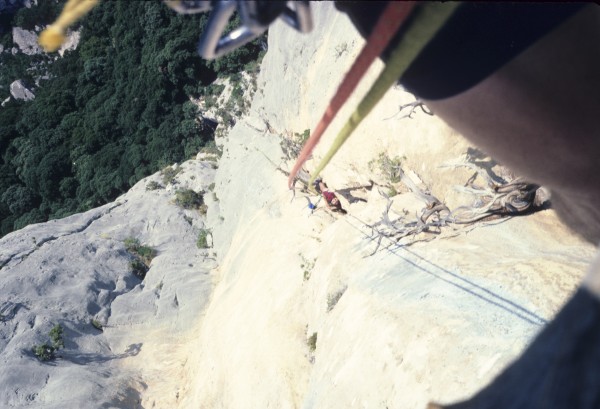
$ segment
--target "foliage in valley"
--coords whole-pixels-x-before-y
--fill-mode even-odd
[[[87,210],[113,200],[142,178],[168,165],[190,158],[213,139],[214,129],[200,121],[198,109],[189,99],[200,97],[217,76],[228,76],[255,65],[264,48],[264,36],[221,60],[211,62],[201,59],[196,52],[196,43],[206,24],[207,15],[178,15],[159,2],[134,2],[121,0],[102,2],[81,22],[81,38],[77,49],[66,53],[62,58],[47,54],[30,56],[6,52],[0,53],[0,101],[9,97],[9,84],[18,78],[33,87],[36,97],[33,101],[25,102],[12,99],[0,109],[0,236],[30,224]],[[11,17],[10,25],[30,29],[52,21],[58,14],[63,2],[43,1],[39,7],[23,8]],[[0,33],[0,43],[6,48],[14,46],[9,32]]]

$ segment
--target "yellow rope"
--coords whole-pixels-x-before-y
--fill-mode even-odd
[[[428,43],[453,13],[460,3],[456,2],[439,3],[433,2],[424,4],[407,30],[402,39],[392,53],[386,66],[337,136],[331,147],[314,172],[309,184],[311,185],[331,159],[361,122],[369,113],[392,85],[396,82]]]
[[[89,12],[100,0],[68,0],[63,10],[57,20],[51,25],[46,28],[40,35],[38,41],[46,52],[53,52],[59,49],[65,40],[65,34],[68,28],[78,20]]]

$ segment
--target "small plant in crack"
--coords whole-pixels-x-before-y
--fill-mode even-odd
[[[327,312],[328,312],[332,311],[339,301],[345,292],[347,288],[345,285],[344,287],[337,291],[328,295],[327,304]]]
[[[209,248],[208,236],[210,235],[212,236],[210,229],[202,228],[204,229],[201,229],[198,236],[197,243],[196,243],[198,248],[203,249]]]
[[[161,174],[163,183],[165,186],[169,184],[174,182],[175,180],[176,175],[182,171],[182,168],[178,166],[174,168],[173,166],[168,166],[161,170]]]
[[[42,362],[54,360],[56,357],[56,351],[64,347],[64,343],[63,334],[64,330],[60,324],[57,324],[50,330],[49,335],[51,343],[44,343],[40,345],[33,345],[32,350],[33,354]]]
[[[176,191],[175,204],[185,209],[198,209],[201,213],[206,214],[206,206],[204,205],[203,194],[195,191],[191,189],[181,189]]]
[[[317,332],[314,332],[311,336],[307,338],[307,345],[309,349],[310,352],[313,353],[315,352],[317,344],[317,336],[318,338]]]
[[[310,260],[305,257],[302,253],[298,253],[302,261],[300,267],[303,271],[303,277],[304,281],[308,281],[310,278],[316,262],[316,259]]]
[[[401,167],[402,163],[407,158],[404,156],[400,157],[398,156],[391,158],[384,152],[379,154],[378,158],[373,160],[369,162],[369,167],[371,171],[375,171],[377,169],[381,174],[385,176],[388,181],[392,183],[397,183],[401,181],[402,175],[402,171]]]
[[[126,249],[133,257],[129,264],[130,269],[133,274],[142,280],[145,278],[146,274],[153,259],[157,254],[156,250],[150,247],[141,244],[137,238],[129,237],[124,240],[124,242]]]
[[[164,188],[163,187],[162,185],[155,181],[150,181],[146,186],[146,191],[152,191],[160,189]]]

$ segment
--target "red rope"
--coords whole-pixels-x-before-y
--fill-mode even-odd
[[[305,144],[289,176],[288,187],[292,188],[295,177],[318,143],[321,137],[340,109],[352,93],[363,76],[372,63],[384,50],[396,32],[410,14],[415,5],[414,1],[401,2],[397,1],[389,1],[387,7],[381,15],[362,50],[343,80],[309,139]]]

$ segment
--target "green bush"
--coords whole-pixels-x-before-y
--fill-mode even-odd
[[[130,261],[129,265],[131,272],[139,278],[143,280],[145,277],[151,263],[153,259],[157,254],[156,250],[150,247],[141,244],[137,238],[129,237],[124,240],[124,244],[126,249],[134,258]]]
[[[198,210],[201,215],[206,215],[207,213],[208,207],[207,205],[203,203],[203,204],[199,206]]]
[[[225,86],[221,84],[211,84],[203,89],[202,93],[204,96],[204,103],[205,109],[209,109],[215,106],[217,102],[219,97],[222,93],[225,88]]]
[[[343,287],[343,288],[336,292],[328,295],[327,306],[327,312],[330,312],[336,305],[345,292],[347,288],[348,287]]]
[[[124,244],[127,251],[131,253],[136,252],[137,252],[137,250],[140,246],[141,245],[138,239],[133,237],[129,237],[124,240]]]
[[[376,167],[391,183],[397,183],[401,181],[402,173],[401,165],[402,161],[406,159],[406,157],[401,157],[397,156],[391,159],[385,152],[379,154],[378,158],[373,160],[369,162],[369,168],[374,172]]]
[[[41,345],[35,345],[32,349],[33,354],[41,361],[49,361],[55,359],[56,355],[55,356],[56,349],[52,346],[45,343]]]
[[[300,268],[303,269],[303,275],[304,281],[308,281],[310,278],[313,269],[316,262],[316,258],[311,261],[309,259],[305,258],[303,254],[299,253],[300,258],[302,259],[302,264],[301,262]]]
[[[157,254],[156,250],[150,247],[140,244],[139,240],[135,238],[129,237],[124,240],[125,246],[128,252],[139,257],[144,263],[149,265],[153,259]]]
[[[291,137],[286,136],[282,136],[280,144],[282,151],[287,159],[293,159],[297,158],[301,151],[305,143],[310,137],[310,129],[306,129],[301,133],[294,132]]]
[[[175,170],[172,166],[166,166],[161,172],[163,184],[166,185],[173,183],[175,176],[182,171],[182,168],[178,166]]]
[[[304,144],[308,139],[310,136],[310,129],[306,129],[300,134],[301,133],[296,133],[294,134],[294,138],[299,144],[304,145]]]
[[[209,248],[208,241],[208,235],[212,232],[208,229],[202,229],[199,234],[197,241],[197,247],[202,249],[207,248]]]
[[[146,246],[141,246],[138,250],[138,254],[141,258],[144,263],[149,264],[156,255],[156,250]]]
[[[190,189],[181,189],[176,192],[175,204],[186,209],[199,209],[204,203],[202,194]]]
[[[33,345],[32,350],[33,354],[41,361],[48,361],[52,360],[56,358],[56,351],[61,348],[64,348],[63,329],[61,325],[57,324],[50,330],[49,334],[52,344],[44,343],[40,345]]]
[[[215,156],[219,159],[222,155],[223,151],[218,147],[214,141],[215,140],[210,140],[212,141],[207,142],[205,146],[200,149],[200,153],[210,154]]]
[[[155,181],[150,181],[146,186],[146,191],[152,191],[160,189],[164,188],[163,187],[162,185]]]
[[[149,270],[148,266],[142,262],[142,261],[137,258],[136,258],[131,261],[130,260],[129,266],[131,271],[134,275],[142,280],[144,280],[148,270]]]
[[[312,353],[316,350],[317,340],[317,334],[315,331],[307,340],[307,344],[311,353]]]
[[[53,327],[49,333],[52,343],[54,348],[58,349],[60,348],[64,348],[63,331],[63,327],[59,324],[58,324]]]

